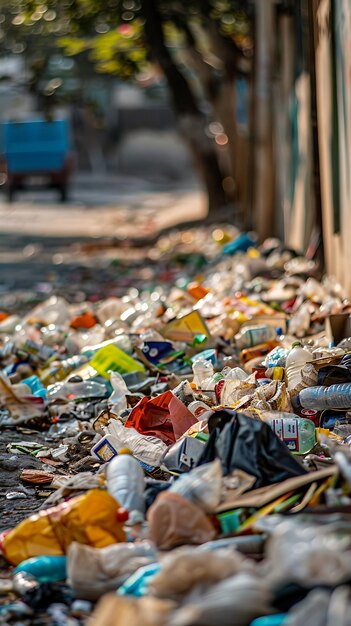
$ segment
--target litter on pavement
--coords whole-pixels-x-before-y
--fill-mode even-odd
[[[103,297],[74,300],[69,290],[43,298],[32,309],[22,301],[0,312],[0,425],[3,441],[2,467],[17,479],[2,494],[0,604],[0,623],[111,626],[157,625],[164,626],[322,626],[326,623],[351,626],[351,301],[332,277],[321,276],[318,264],[271,238],[259,246],[253,233],[239,234],[230,226],[193,230],[164,237],[149,251],[143,268],[123,273],[124,288]],[[118,278],[118,264],[111,264]]]

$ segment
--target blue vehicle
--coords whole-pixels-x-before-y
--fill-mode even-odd
[[[12,201],[16,191],[30,187],[41,188],[56,188],[59,192],[61,201],[67,201],[68,184],[72,169],[72,159],[70,151],[69,126],[66,120],[47,121],[43,120],[34,120],[32,121],[10,122],[3,123],[1,131],[2,139],[2,171],[6,177],[6,188],[8,201]]]

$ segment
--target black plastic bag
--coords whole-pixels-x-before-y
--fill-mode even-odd
[[[187,436],[179,440],[168,449],[162,459],[162,465],[166,467],[170,471],[180,473],[187,472],[197,465],[199,460],[202,455],[205,445],[200,440]]]
[[[286,479],[306,474],[305,470],[290,452],[286,445],[278,438],[270,427],[265,423],[234,411],[226,409],[212,412],[208,421],[210,436],[202,455],[197,464],[201,465],[212,461],[218,457],[221,461],[224,475],[228,475],[236,469],[240,469],[257,478],[253,488],[257,488],[280,482]]]
[[[343,358],[338,365],[330,365],[319,369],[318,374],[318,385],[329,386],[333,384],[339,384],[351,382],[351,354],[346,354]]]

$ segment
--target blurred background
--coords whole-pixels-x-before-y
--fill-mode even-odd
[[[13,170],[11,150],[23,153],[23,131],[18,134],[19,122],[64,120],[68,138],[61,137],[64,179],[50,178],[66,203],[73,199],[89,204],[120,202],[122,193],[138,193],[135,205],[141,206],[146,192],[146,207],[161,205],[171,212],[177,204],[175,197],[187,198],[179,217],[220,221],[222,215],[239,228],[256,230],[260,239],[279,235],[287,244],[325,263],[325,269],[351,290],[349,241],[351,226],[351,0],[103,0],[29,0],[2,0],[0,10],[0,108],[2,165],[0,192],[4,201],[27,197],[21,193],[27,182],[23,173]],[[26,173],[39,182],[49,176],[43,165],[34,166],[37,155],[29,154]],[[38,192],[28,197],[41,204],[53,199]],[[157,193],[175,193],[166,200]],[[65,186],[69,178],[72,194]],[[30,136],[38,147],[38,138]]]

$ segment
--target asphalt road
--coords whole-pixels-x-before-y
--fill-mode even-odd
[[[59,202],[55,191],[44,190],[19,192],[13,203],[8,203],[0,189],[0,309],[4,301],[11,302],[18,291],[32,292],[61,288],[68,284],[71,290],[89,287],[88,292],[94,291],[94,283],[98,285],[100,291],[111,279],[110,273],[106,271],[108,261],[121,253],[115,245],[109,250],[101,250],[101,243],[132,237],[144,237],[172,224],[203,217],[205,213],[205,199],[193,180],[177,183],[163,179],[147,180],[123,176],[100,176],[80,175],[72,184],[69,201],[63,204]]]
[[[130,250],[107,244],[115,238],[127,238],[155,233],[163,227],[180,221],[202,218],[205,205],[203,197],[192,180],[181,185],[164,180],[146,180],[128,177],[102,177],[80,176],[74,181],[68,203],[59,203],[54,191],[33,191],[20,193],[10,205],[0,187],[0,310],[23,312],[31,309],[37,299],[44,299],[52,293],[58,293],[70,300],[78,302],[87,298],[105,298],[111,295],[122,295],[131,286],[144,286],[147,269],[152,265],[156,268],[155,277],[159,277],[157,259],[144,262],[149,250]],[[22,469],[43,467],[34,457],[7,451],[7,444],[27,440],[43,442],[43,435],[39,432],[20,432],[13,430],[2,430],[0,440],[0,531],[11,527],[38,509],[43,504],[43,498],[37,496],[35,488],[23,484],[19,478]]]

